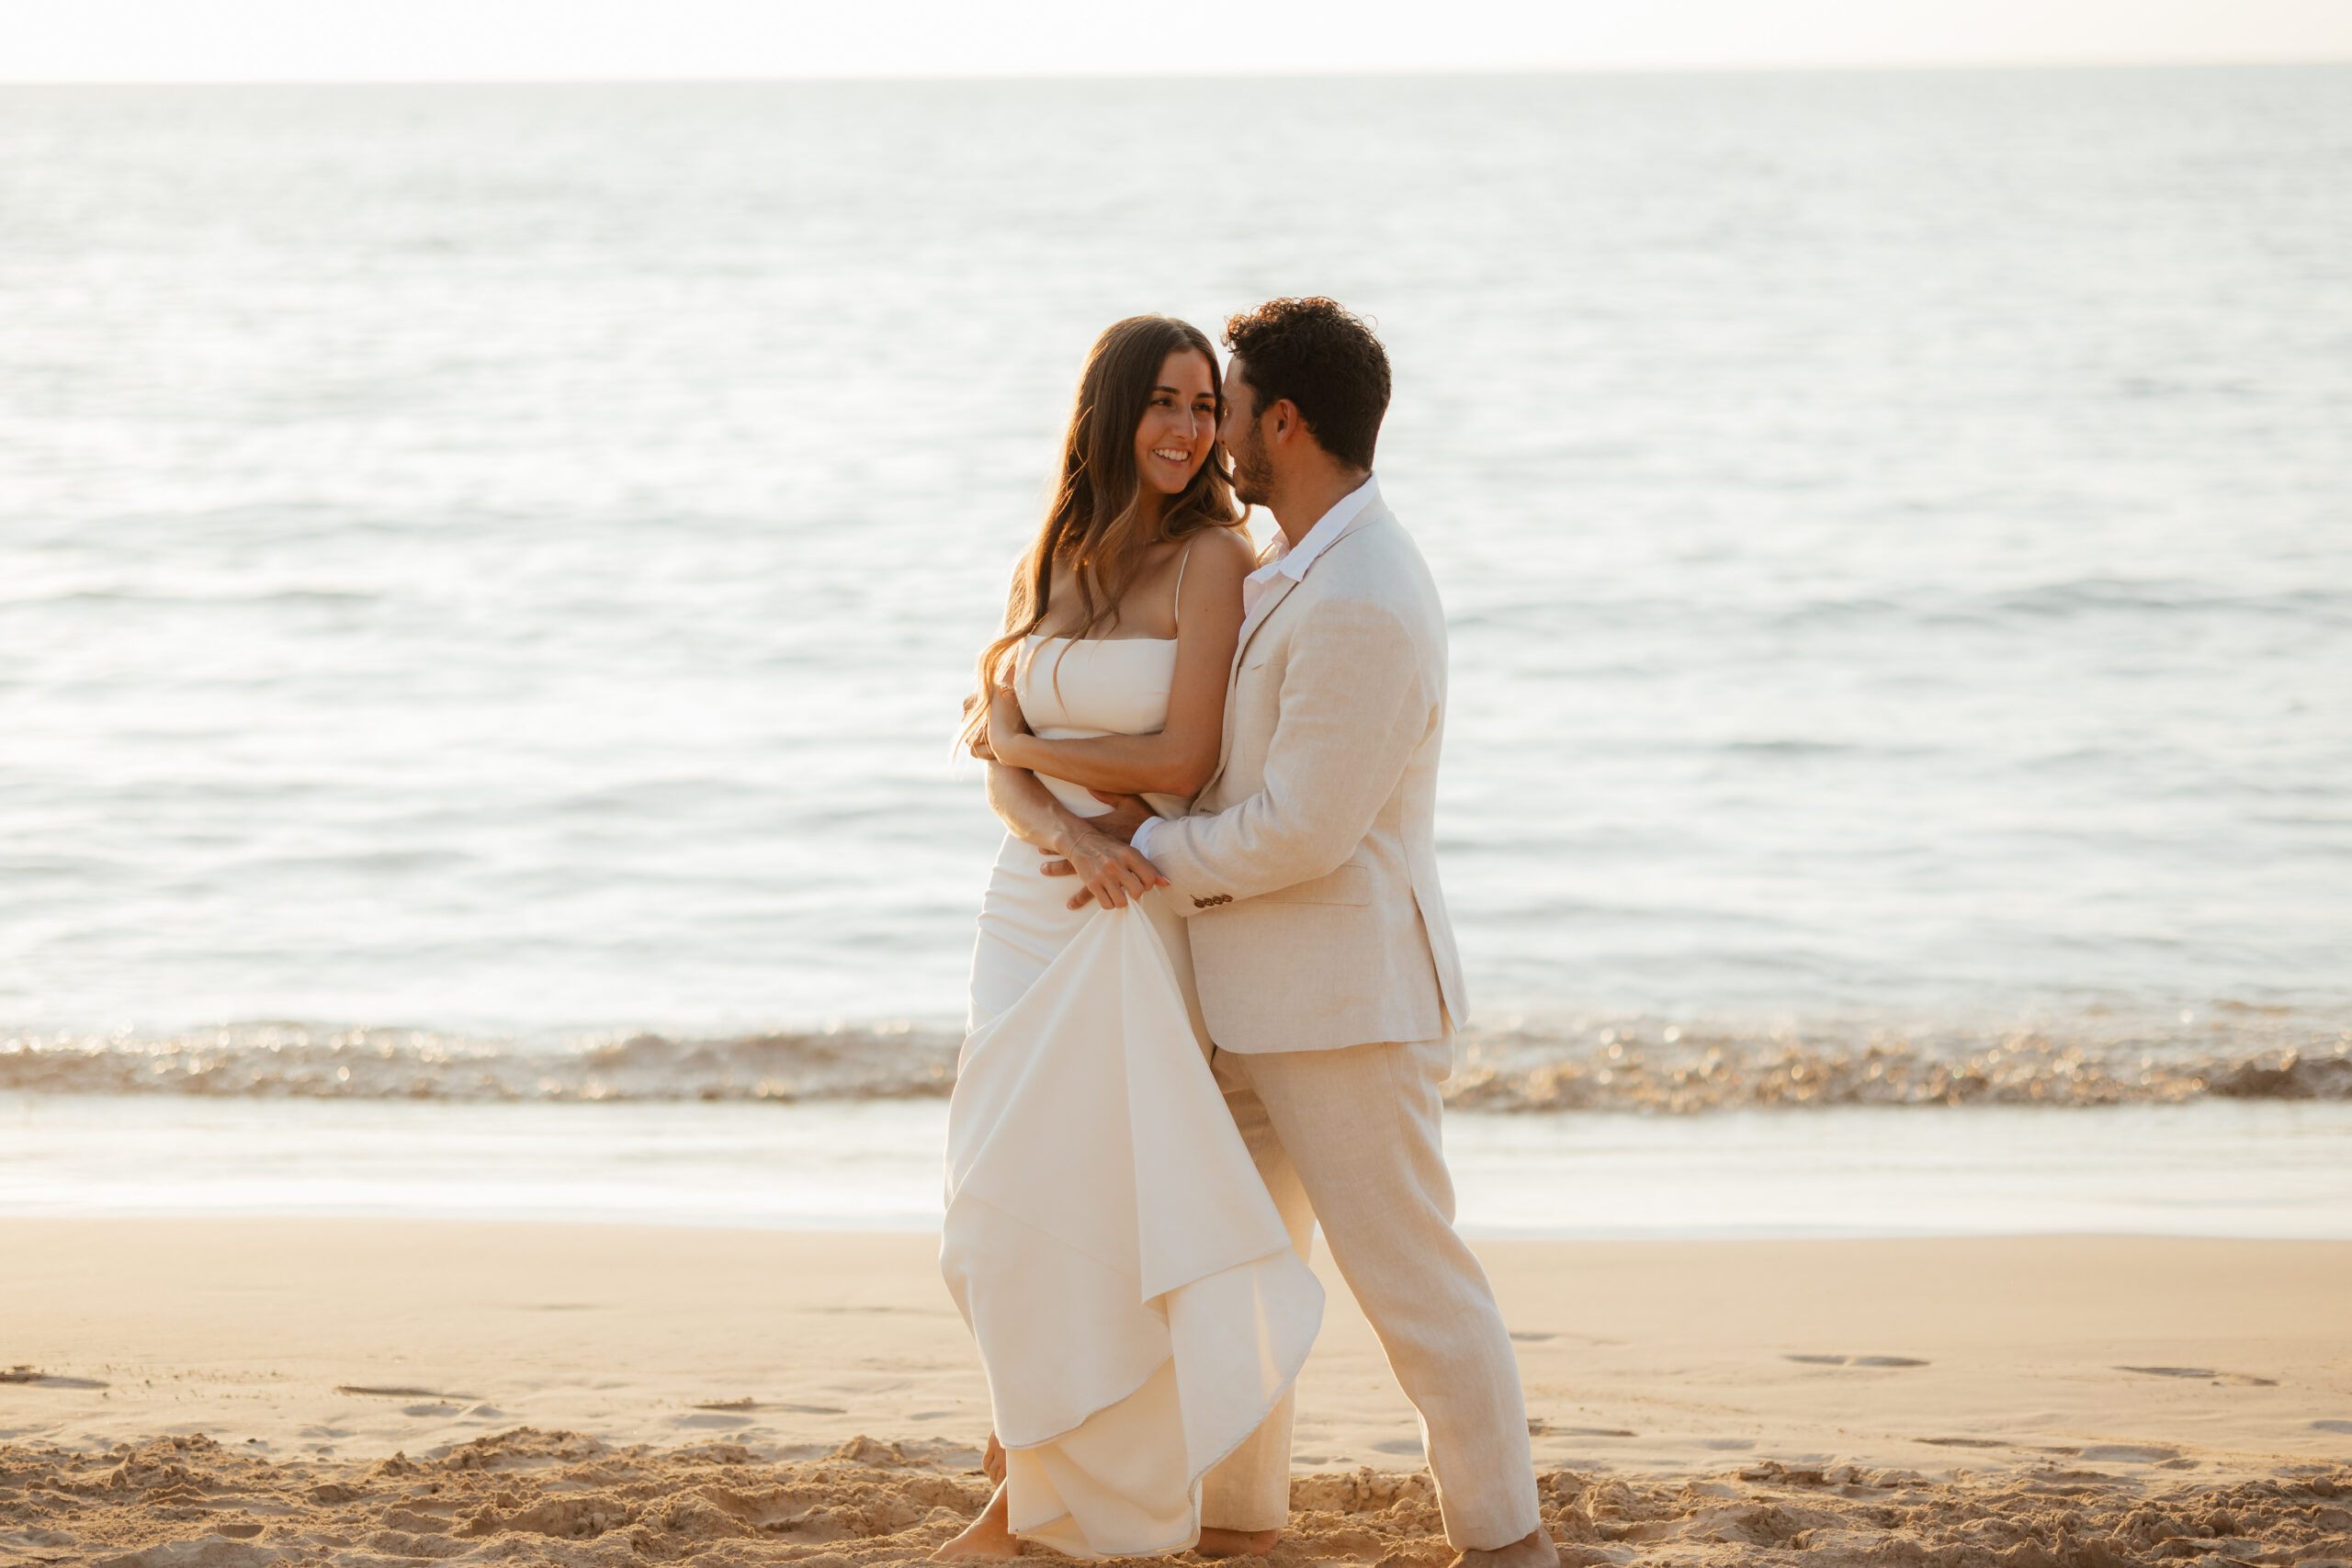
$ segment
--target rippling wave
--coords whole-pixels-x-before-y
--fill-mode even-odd
[[[2210,1098],[2352,1100],[2352,1028],[2263,1009],[2226,1008],[2218,1019],[2120,1027],[2095,1019],[2002,1030],[1910,1027],[1845,1020],[1747,1028],[1634,1018],[1521,1023],[1464,1034],[1447,1100],[1459,1109],[1689,1113],[1758,1107],[2040,1105],[2072,1107],[2181,1102]],[[274,1022],[234,1025],[187,1035],[16,1036],[0,1040],[0,1091],[467,1101],[828,1100],[944,1097],[953,1085],[959,1036],[906,1025],[682,1040],[648,1033],[548,1049],[411,1029],[331,1028]]]
[[[1449,1104],[1480,1110],[1692,1112],[1764,1106],[2045,1105],[2065,1107],[2182,1102],[2208,1098],[2352,1100],[2352,1029],[2248,1007],[2215,1021],[2114,1026],[2092,1020],[1994,1030],[1836,1021],[1748,1030],[1635,1020],[1592,1022],[1580,1028],[1521,1028],[1474,1033],[1448,1091]]]
[[[0,1090],[43,1093],[175,1093],[267,1098],[413,1099],[422,1100],[805,1100],[940,1096],[951,1088],[959,1038],[897,1026],[678,1040],[648,1033],[546,1050],[415,1029],[336,1028],[273,1022],[232,1025],[189,1034],[19,1037],[0,1040]]]

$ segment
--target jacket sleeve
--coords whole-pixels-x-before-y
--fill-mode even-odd
[[[1186,916],[1330,874],[1353,853],[1397,784],[1432,720],[1433,696],[1427,689],[1420,651],[1405,622],[1380,605],[1325,599],[1310,606],[1290,640],[1261,792],[1218,813],[1163,819],[1151,829],[1148,856],[1169,880],[1171,907]]]

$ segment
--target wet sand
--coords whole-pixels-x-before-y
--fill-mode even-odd
[[[404,1220],[0,1220],[0,1368],[23,1367],[0,1384],[0,1561],[96,1562],[136,1550],[143,1568],[303,1560],[742,1561],[914,1556],[977,1505],[986,1398],[964,1330],[933,1269],[933,1237]],[[2352,1244],[2100,1238],[1480,1244],[1517,1337],[1555,1532],[1592,1562],[1796,1552],[1899,1561],[2086,1562],[2211,1555],[2271,1562],[2352,1556]],[[1333,1306],[1302,1385],[1292,1553],[1305,1559],[1441,1560],[1411,1416],[1343,1287],[1320,1258]]]

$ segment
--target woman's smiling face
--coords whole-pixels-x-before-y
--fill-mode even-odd
[[[1194,349],[1181,349],[1167,355],[1136,433],[1136,457],[1140,484],[1170,497],[1180,493],[1190,484],[1215,445],[1219,412],[1209,363]]]

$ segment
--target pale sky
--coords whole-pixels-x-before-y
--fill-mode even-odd
[[[2352,0],[1200,0],[1176,5],[1115,0],[0,0],[0,81],[516,80],[1290,72],[2222,62],[2352,60]]]

